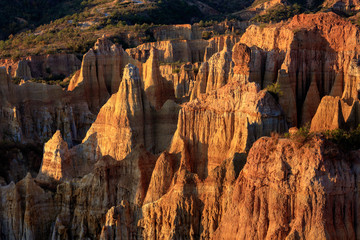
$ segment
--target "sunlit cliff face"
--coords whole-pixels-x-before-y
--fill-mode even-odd
[[[0,156],[0,239],[298,239],[359,239],[357,179],[360,160],[359,140],[360,109],[358,97],[359,84],[358,41],[359,30],[356,26],[332,13],[299,14],[288,21],[264,26],[251,25],[242,36],[224,35],[209,39],[179,39],[151,42],[126,50],[105,36],[98,39],[93,47],[83,57],[80,69],[68,80],[69,85],[66,89],[61,86],[22,80],[21,84],[15,84],[6,68],[0,68]],[[25,74],[31,73],[30,63],[34,60],[28,59],[17,66]],[[59,61],[60,69],[69,69],[73,61]],[[173,26],[172,31],[181,28],[180,35],[185,26]]]

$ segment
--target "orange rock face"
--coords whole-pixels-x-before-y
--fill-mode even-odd
[[[174,98],[173,86],[162,77],[160,72],[158,58],[158,51],[153,48],[150,51],[150,56],[143,66],[143,75],[142,77],[144,86],[144,90],[149,101],[152,106],[156,109],[160,109],[167,99]]]
[[[231,52],[228,48],[224,48],[222,51],[215,54],[206,62],[202,63],[198,73],[196,82],[193,89],[190,100],[192,100],[198,97],[204,93],[208,93],[221,87],[225,85],[230,79],[230,70],[232,67],[232,63]]]
[[[346,129],[355,129],[360,123],[360,115],[359,100],[355,101],[350,104],[343,100],[338,97],[325,96],[323,97],[314,117],[311,122],[311,131],[319,131],[334,130],[339,128]]]
[[[87,133],[87,135],[84,139],[83,142],[95,140],[96,142],[95,147],[100,148],[101,156],[109,155],[115,159],[122,160],[131,150],[136,144],[142,144],[146,146],[154,142],[149,129],[152,123],[150,105],[145,96],[141,84],[142,86],[139,69],[132,65],[128,65],[125,69],[123,77],[118,92],[111,97],[108,101],[101,109],[96,120]],[[95,138],[89,138],[94,134]]]
[[[204,94],[199,98],[184,105],[179,115],[178,126],[168,151],[161,154],[156,163],[142,210],[145,217],[140,221],[144,238],[164,239],[168,237],[177,239],[182,238],[196,238],[213,239],[215,230],[222,218],[223,213],[228,209],[233,189],[233,184],[245,162],[245,151],[259,135],[270,134],[271,131],[282,131],[286,129],[286,124],[278,105],[268,93],[259,90],[254,83],[232,82],[209,94]]]
[[[357,185],[357,181],[352,171],[351,154],[346,155],[334,145],[316,136],[306,145],[301,145],[288,139],[279,139],[263,138],[254,144],[248,155],[247,162],[235,184],[231,205],[226,213],[215,234],[215,239],[263,239],[267,238],[286,239],[300,238],[309,239],[316,238],[353,239],[357,238],[356,227],[353,216],[357,214],[357,210],[352,207],[357,205],[354,189]]]
[[[83,94],[87,101],[91,111],[98,111],[101,107],[109,98],[111,94],[116,93],[119,87],[122,77],[123,70],[126,64],[130,63],[137,64],[135,60],[129,57],[125,51],[119,46],[114,44],[104,36],[96,42],[94,47],[84,55],[81,68],[79,74],[75,74],[70,83],[68,90],[73,91],[79,86],[77,91]]]
[[[320,101],[305,101],[308,93],[318,100],[325,95],[331,94],[341,96],[347,99],[357,99],[358,68],[355,64],[359,50],[359,45],[355,40],[359,30],[354,25],[331,13],[320,13],[318,14],[300,15],[296,16],[289,22],[276,24],[263,28],[256,26],[250,26],[242,37],[240,42],[245,44],[252,49],[251,58],[255,64],[250,66],[250,70],[253,74],[250,80],[258,83],[264,87],[275,81],[279,82],[284,95],[280,97],[280,103],[287,115],[288,121],[295,125],[310,121]]]
[[[192,26],[174,26],[167,35],[158,28],[157,37],[164,38],[181,33],[190,39],[149,43],[127,51],[140,61],[134,60],[121,48],[104,37],[84,56],[81,68],[72,78],[68,91],[58,86],[26,82],[20,85],[13,84],[6,68],[0,68],[0,137],[4,140],[0,150],[6,152],[7,140],[17,144],[32,142],[45,142],[41,167],[35,179],[30,174],[16,183],[0,174],[0,239],[267,239],[360,239],[357,217],[360,213],[358,190],[360,162],[360,150],[347,151],[324,137],[321,133],[313,133],[302,142],[296,137],[304,130],[296,128],[311,121],[311,131],[315,132],[340,128],[353,129],[360,124],[360,109],[358,97],[360,69],[358,65],[358,28],[333,14],[320,13],[295,16],[292,20],[263,27],[252,25],[241,38],[236,36],[216,37],[208,41],[194,39]],[[160,61],[176,57],[204,63],[169,64],[160,66]],[[22,151],[15,153],[11,164],[11,175],[20,163]],[[27,65],[23,62],[18,71],[27,74]],[[281,138],[278,134],[287,132],[290,138]],[[201,44],[191,49],[189,42]],[[271,88],[263,89],[276,82]]]
[[[192,63],[206,61],[214,54],[222,50],[226,47],[230,49],[240,40],[240,36],[218,36],[220,37],[215,37],[208,40],[201,39],[187,40],[171,40],[148,43],[143,44],[135,48],[129,49],[126,50],[128,54],[138,61],[145,62],[149,58],[150,54],[150,49],[154,48],[158,49],[159,53],[159,61],[169,63],[178,62],[190,62]]]

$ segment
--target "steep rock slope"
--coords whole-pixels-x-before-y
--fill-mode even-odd
[[[136,144],[142,144],[151,149],[151,146],[154,142],[151,126],[152,126],[152,121],[150,105],[145,96],[142,88],[142,84],[138,68],[133,65],[129,64],[124,70],[123,78],[119,87],[118,92],[111,97],[105,105],[101,108],[96,120],[92,125],[82,143],[94,140],[97,142],[94,146],[99,147],[102,156],[109,155],[115,159],[120,160],[126,156]],[[94,138],[90,137],[95,134]]]
[[[197,99],[185,104],[179,115],[178,129],[173,140],[173,144],[178,138],[184,139],[189,146],[188,148],[194,159],[197,159],[192,167],[192,171],[197,173],[202,177],[207,176],[207,171],[220,164],[223,159],[229,157],[236,152],[240,153],[249,149],[253,142],[261,136],[268,135],[273,131],[282,132],[287,130],[286,123],[280,107],[268,92],[261,91],[255,83],[243,83],[234,81],[217,90],[201,96]]]
[[[126,64],[131,63],[140,66],[135,60],[128,56],[126,52],[119,46],[113,43],[104,36],[98,39],[93,48],[88,51],[84,56],[81,66],[80,72],[73,77],[68,88],[69,91],[75,91],[76,87],[78,87],[78,95],[83,95],[87,101],[91,111],[96,112],[100,109],[103,104],[108,100],[110,96],[118,90],[122,78],[123,70]]]
[[[341,96],[346,99],[357,99],[358,77],[358,68],[356,64],[360,44],[356,41],[359,31],[354,25],[332,13],[319,13],[317,14],[304,14],[298,15],[288,22],[268,26],[264,28],[254,25],[248,28],[246,32],[241,38],[241,42],[251,48],[251,57],[255,63],[250,70],[253,74],[251,81],[255,81],[264,87],[276,81],[280,84],[282,91],[287,94],[280,96],[280,103],[287,115],[289,121],[294,125],[309,122],[319,101],[305,101],[308,93],[317,99],[327,95]]]
[[[360,123],[360,104],[359,100],[354,101],[349,103],[345,101],[339,97],[326,96],[323,97],[314,117],[311,122],[311,131],[321,131],[332,130],[340,128],[345,129],[353,129],[357,128]]]
[[[141,216],[139,209],[145,196],[156,158],[142,147],[138,145],[126,158],[121,161],[117,161],[108,156],[101,159],[94,165],[93,171],[86,175],[78,181],[66,182],[59,185],[55,194],[55,198],[59,204],[59,211],[57,212],[56,223],[52,230],[53,239],[62,238],[69,236],[72,238],[83,238],[87,237],[99,239],[101,235],[106,236],[120,236],[126,239],[138,239],[139,233],[136,223]],[[111,214],[112,209],[116,209],[119,215],[121,214],[125,215],[126,220],[117,224],[121,231],[112,235],[114,226],[110,223],[116,219],[116,215]]]
[[[29,56],[16,61],[11,59],[0,59],[0,66],[5,66],[12,77],[17,77],[22,78],[27,80],[33,78],[43,78],[51,76],[68,76],[79,69],[80,69],[81,65],[81,61],[77,58],[75,54],[51,54],[46,55],[34,56]]]
[[[45,190],[39,186],[37,184],[29,173],[24,179],[15,184],[13,182],[6,186],[0,187],[0,208],[1,216],[0,225],[1,237],[5,239],[30,239],[47,238],[50,234],[50,229],[56,215],[56,205],[52,196],[51,192]]]
[[[144,62],[148,59],[150,52],[150,48],[155,48],[159,50],[159,61],[164,62],[170,63],[179,61],[182,62],[190,62],[192,63],[206,61],[214,54],[222,50],[226,46],[231,49],[234,44],[240,40],[240,36],[218,36],[220,37],[215,37],[208,40],[201,39],[191,40],[175,40],[161,41],[150,43],[146,43],[138,46],[138,47],[126,50],[130,56],[139,61]]]
[[[151,105],[156,109],[160,109],[167,99],[174,98],[174,88],[172,83],[165,80],[160,73],[158,57],[158,52],[154,47],[150,51],[150,56],[147,61],[143,65],[142,77],[143,83],[143,87],[147,97]]]
[[[244,83],[235,81],[224,86],[216,91],[206,94],[184,105],[179,115],[178,126],[169,149],[161,154],[156,163],[142,210],[144,217],[140,222],[144,238],[156,239],[169,238],[198,238],[211,239],[224,213],[228,208],[233,189],[232,185],[245,162],[245,152],[256,139],[273,131],[286,131],[286,125],[285,120],[277,103],[266,91],[260,91],[254,83]]]
[[[187,63],[183,65],[182,65],[179,71],[179,73],[172,77],[174,87],[175,95],[176,98],[189,97],[191,93],[193,90],[197,73],[195,71],[199,69],[195,66],[198,66],[195,64]]]
[[[191,100],[195,99],[203,93],[208,93],[221,87],[225,85],[230,80],[231,76],[231,69],[233,64],[232,61],[232,54],[231,50],[226,47],[221,51],[215,54],[207,61],[201,64],[196,80],[194,87],[191,93]]]
[[[262,138],[254,144],[248,155],[247,162],[235,184],[231,205],[226,213],[215,234],[215,239],[290,239],[299,238],[310,239],[314,238],[325,239],[355,239],[359,237],[357,231],[357,224],[354,217],[358,214],[357,201],[358,169],[359,159],[355,153],[344,153],[335,145],[324,140],[320,137],[315,137],[304,145],[288,139]]]
[[[143,85],[138,68],[132,64],[128,64],[124,69],[123,79],[120,84],[119,89],[106,103],[100,110],[95,122],[91,126],[81,144],[80,144],[68,150],[68,146],[62,139],[59,131],[55,133],[52,139],[45,144],[43,162],[38,179],[44,179],[48,178],[58,180],[81,176],[91,171],[95,163],[104,156],[109,156],[118,161],[123,160],[136,146],[141,145],[150,152],[155,153],[163,151],[168,145],[176,129],[177,115],[179,110],[179,106],[171,100],[166,101],[160,109],[156,110],[151,106],[142,85]],[[156,87],[153,84],[148,87]]]
[[[25,142],[32,141],[43,143],[50,139],[57,129],[60,129],[65,139],[71,146],[74,141],[82,138],[94,120],[94,116],[89,110],[86,102],[77,95],[66,92],[59,86],[27,82],[21,85],[16,85],[10,82],[10,77],[5,73],[5,68],[1,68],[3,73],[0,77],[2,84],[1,97],[2,101],[0,105],[2,114],[0,122],[1,128],[0,132],[3,140],[21,141]]]
[[[62,139],[59,129],[50,140],[45,144],[44,149],[43,159],[41,168],[37,177],[38,179],[42,179],[47,180],[48,177],[53,178],[51,179],[59,180],[67,178],[71,178],[74,176],[72,166],[67,143]]]
[[[1,133],[4,140],[27,141],[35,141],[43,143],[50,139],[57,129],[61,130],[64,139],[70,147],[75,142],[81,141],[92,123],[101,106],[109,99],[110,95],[118,90],[124,67],[129,61],[138,64],[141,68],[141,64],[132,59],[120,48],[116,45],[112,44],[107,38],[103,37],[98,40],[93,49],[88,52],[84,57],[80,71],[75,74],[70,83],[68,91],[64,90],[59,86],[25,82],[24,84],[18,85],[12,84],[5,68],[1,68],[1,73],[0,80],[3,82],[1,95],[2,101],[1,107],[2,111],[1,126]],[[49,58],[48,61],[55,58]]]

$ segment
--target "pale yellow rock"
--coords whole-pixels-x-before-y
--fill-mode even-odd
[[[221,87],[225,85],[229,81],[230,77],[230,70],[232,66],[231,50],[225,47],[222,51],[215,54],[208,61],[203,63],[200,68],[197,77],[190,99],[193,100],[200,96],[200,95],[204,93],[208,93]]]
[[[50,140],[45,144],[42,164],[37,178],[42,180],[46,180],[50,179],[59,180],[70,179],[74,177],[74,167],[70,158],[68,146],[61,136],[61,132],[58,130]]]
[[[96,141],[95,146],[99,147],[102,156],[108,155],[117,160],[123,160],[130,152],[133,147],[138,144],[142,144],[148,147],[148,144],[153,144],[152,134],[146,135],[148,127],[145,125],[151,125],[150,105],[146,100],[143,92],[139,69],[133,65],[129,64],[125,67],[123,77],[118,92],[112,96],[102,108],[101,108],[96,120],[92,125],[83,141],[83,143],[87,141],[91,135],[96,134],[95,138],[92,140]]]
[[[98,39],[93,48],[88,51],[84,56],[79,73],[74,75],[70,82],[68,89],[69,91],[73,91],[79,87],[78,94],[83,95],[87,102],[91,111],[97,112],[101,107],[109,98],[112,94],[117,92],[122,78],[123,70],[126,64],[131,63],[140,66],[140,63],[138,63],[133,59],[119,46],[113,43],[105,37],[103,37]]]

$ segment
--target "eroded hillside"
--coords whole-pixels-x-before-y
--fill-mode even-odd
[[[0,173],[0,239],[314,239],[359,239],[358,177],[360,160],[359,51],[359,28],[348,20],[333,13],[299,14],[286,21],[271,24],[244,26],[234,21],[226,21],[210,28],[230,33],[203,39],[204,25],[172,25],[153,28],[154,42],[143,43],[126,50],[105,35],[98,38],[92,47],[83,56],[81,61],[73,54],[53,54],[27,57],[20,60],[3,60],[4,67],[0,67],[0,129],[2,162],[6,162]],[[51,74],[68,76],[61,86],[35,82],[32,77],[46,78]],[[36,149],[37,143],[44,147],[42,155]],[[235,33],[236,28],[247,30],[241,35]],[[217,3],[209,1],[209,7]]]

